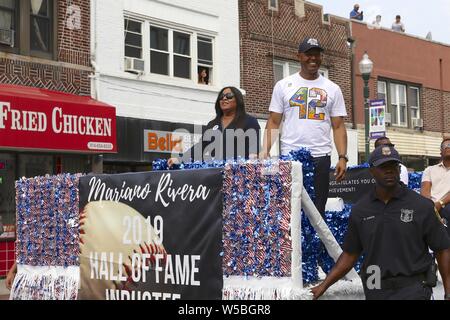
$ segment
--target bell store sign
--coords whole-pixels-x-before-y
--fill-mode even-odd
[[[200,141],[202,135],[198,133],[191,134],[186,130],[180,129],[173,132],[166,131],[148,130],[144,130],[144,152],[169,153],[182,153],[186,151],[192,147],[196,143]]]
[[[117,152],[116,139],[116,123],[115,108],[88,98],[75,96],[74,101],[67,99],[63,101],[51,101],[21,97],[11,97],[7,102],[0,94],[0,147],[18,149],[60,150],[71,151],[111,153]]]

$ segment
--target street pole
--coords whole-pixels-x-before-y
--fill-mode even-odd
[[[365,120],[365,159],[366,163],[368,162],[369,154],[369,144],[370,140],[369,133],[369,85],[368,87],[370,77],[370,73],[364,73],[363,72],[362,77],[364,81],[364,98]]]

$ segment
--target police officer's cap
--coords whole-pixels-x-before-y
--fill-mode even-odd
[[[370,166],[379,166],[387,162],[391,161],[395,161],[399,163],[401,163],[400,155],[399,154],[395,149],[393,146],[387,145],[383,145],[379,146],[371,153],[368,161]]]

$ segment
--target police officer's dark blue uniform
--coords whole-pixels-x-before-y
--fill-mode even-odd
[[[373,151],[369,160],[370,170],[376,181],[376,187],[372,193],[365,195],[353,206],[348,229],[343,246],[343,252],[336,265],[322,284],[312,289],[314,296],[319,297],[333,283],[347,273],[357,260],[364,253],[364,262],[361,272],[366,299],[392,299],[396,300],[409,299],[430,299],[432,292],[427,275],[434,260],[429,252],[429,247],[435,252],[445,286],[446,294],[450,292],[450,267],[448,263],[450,256],[450,239],[443,225],[435,214],[433,202],[408,189],[399,183],[399,168],[400,158],[397,151],[391,146],[380,146]],[[374,281],[377,275],[381,281]],[[379,274],[372,273],[378,268]]]

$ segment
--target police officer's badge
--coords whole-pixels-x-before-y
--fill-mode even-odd
[[[414,210],[405,209],[401,209],[401,213],[400,218],[402,222],[408,223],[412,221],[413,221],[413,216]]]
[[[382,155],[385,156],[390,156],[391,154],[391,149],[388,147],[383,147],[382,150]]]

